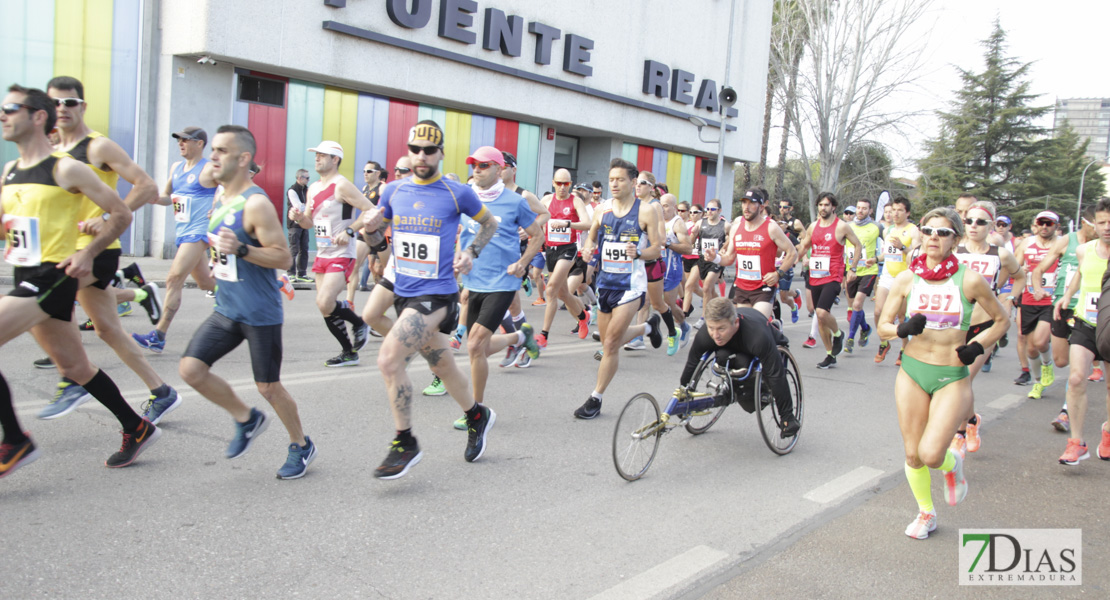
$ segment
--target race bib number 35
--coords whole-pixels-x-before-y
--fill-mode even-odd
[[[22,216],[4,215],[4,225],[7,231],[4,257],[6,262],[15,266],[24,267],[40,266],[42,258],[42,252],[38,218]]]
[[[408,276],[424,279],[438,279],[440,246],[440,238],[434,235],[394,232],[394,251],[396,272]]]

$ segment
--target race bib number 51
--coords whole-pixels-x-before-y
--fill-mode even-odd
[[[192,198],[188,196],[176,195],[171,197],[174,211],[174,218],[175,222],[184,223],[188,223],[190,220],[190,209],[192,202]]]
[[[4,215],[3,219],[6,230],[6,246],[4,256],[7,263],[21,267],[32,267],[41,265],[42,252],[38,217]]]

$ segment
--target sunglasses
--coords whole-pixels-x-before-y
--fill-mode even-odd
[[[708,212],[716,212],[720,210],[719,208],[706,208],[705,211]]]
[[[936,235],[941,238],[946,238],[955,235],[955,230],[945,227],[932,228],[934,227],[922,226],[919,231],[925,236],[929,236]]]
[[[397,173],[402,173],[402,174],[411,172],[411,168],[405,168],[399,167],[394,170]]]
[[[980,219],[964,218],[964,224],[969,225],[986,226],[990,224],[990,221],[984,219]]]
[[[690,211],[690,214],[702,214],[702,211],[698,210],[693,210],[695,211]]]
[[[9,103],[0,106],[0,112],[6,115],[13,115],[23,108],[27,108],[28,112],[32,113],[36,111],[29,105],[17,103]]]
[[[638,182],[637,180],[637,185],[652,185],[651,183],[645,180],[639,180]]]
[[[687,210],[689,209],[677,209],[677,212],[684,213],[690,212]]]
[[[1058,224],[1056,222],[1048,219],[1038,219],[1036,222],[1037,225],[1044,226],[1054,226]]]
[[[555,186],[562,187],[571,186],[573,182],[561,182],[555,181],[557,182],[553,182]]]
[[[480,169],[484,170],[490,168],[497,163],[489,162],[478,162],[473,165],[476,169]]]
[[[365,175],[366,174],[369,174],[379,172],[375,169],[366,169],[368,170],[364,170]]]
[[[1010,225],[1011,224],[1001,221],[999,221],[994,224],[998,227],[1009,227]]]
[[[430,146],[421,146],[409,144],[407,146],[410,153],[415,154],[419,154],[422,152],[428,156],[434,155],[443,148],[434,145]]]
[[[74,98],[61,98],[57,99],[53,99],[57,107],[61,107],[74,108],[86,102],[82,99]]]
[[[306,173],[305,175],[301,175],[296,178],[298,179],[308,179],[309,177]]]

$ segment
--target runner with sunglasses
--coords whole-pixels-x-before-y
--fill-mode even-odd
[[[996,209],[993,203],[985,201],[976,201],[965,212],[964,222],[966,235],[953,252],[959,262],[984,277],[993,292],[998,296],[999,283],[1007,280],[1020,269],[1017,260],[1009,250],[988,242],[995,216]],[[959,428],[953,441],[954,448],[961,449],[966,445],[967,451],[977,452],[981,444],[981,416],[975,413],[973,396],[965,425]],[[993,320],[982,305],[975,304],[967,334],[968,342],[993,324]],[[969,377],[972,381],[990,359],[992,352],[986,352],[969,365]]]
[[[1010,321],[984,278],[958,262],[953,252],[966,230],[956,211],[939,207],[928,212],[921,220],[922,253],[913,260],[908,270],[896,277],[879,321],[878,332],[882,339],[907,338],[902,364],[897,375],[894,392],[905,453],[905,470],[910,489],[918,503],[918,515],[905,530],[906,536],[925,540],[937,526],[937,515],[932,501],[930,467],[944,472],[945,498],[953,507],[965,498],[968,488],[963,468],[964,453],[949,447],[958,428],[964,423],[972,405],[971,383],[968,367],[1002,336]],[[992,325],[967,340],[975,305],[981,306],[992,321]],[[896,326],[895,319],[904,303],[906,320]]]
[[[683,278],[681,292],[683,299],[680,304],[685,307],[691,304],[686,300],[692,294],[686,290],[690,279],[689,275],[692,269],[697,263],[699,256],[696,252],[696,243],[693,243],[689,253],[681,255],[683,266]],[[701,206],[692,203],[687,205],[686,211],[682,211],[682,205],[679,206],[679,214],[684,218],[687,231],[687,236],[692,242],[696,242],[693,237],[693,232],[696,225],[701,218],[703,211]],[[688,318],[691,311],[688,309],[684,309],[684,316]]]
[[[702,305],[717,295],[717,282],[724,268],[708,259],[706,254],[709,249],[720,251],[727,242],[729,223],[721,216],[721,202],[717,199],[710,199],[706,204],[704,216],[694,226],[690,233],[699,260],[691,270],[688,278],[683,309],[687,317],[693,310],[693,295],[702,296]],[[700,328],[704,323],[704,316],[697,321],[693,328]]]
[[[788,199],[779,200],[779,212],[776,221],[789,240],[792,246],[797,246],[804,231],[801,221],[793,216],[793,203]],[[798,312],[802,307],[802,290],[792,290],[792,283],[794,275],[794,266],[786,270],[779,283],[779,295],[780,303],[784,303],[791,308],[791,323],[797,323],[799,317]],[[780,268],[785,253],[780,253],[776,258],[776,268]],[[795,267],[801,258],[796,257]]]
[[[1015,254],[1026,273],[1024,290],[1021,299],[1020,334],[1026,337],[1027,355],[1031,361],[1040,359],[1040,376],[1035,382],[1027,397],[1041,399],[1044,390],[1054,382],[1053,356],[1050,350],[1051,332],[1053,320],[1052,295],[1059,273],[1059,260],[1048,256],[1057,242],[1057,226],[1060,218],[1052,211],[1042,211],[1036,215],[1034,222],[1037,227],[1036,235],[1022,242]]]
[[[550,215],[546,229],[545,244],[546,262],[549,278],[546,287],[546,303],[543,326],[535,341],[544,349],[561,300],[578,322],[578,336],[583,340],[589,333],[589,314],[573,291],[585,275],[586,263],[579,255],[578,239],[582,232],[589,229],[588,215],[584,204],[571,190],[573,182],[567,169],[558,169],[553,178],[554,193],[545,195],[542,201]],[[567,280],[573,276],[576,276],[573,288]]]
[[[659,313],[668,330],[668,354],[673,355],[677,350],[677,333],[674,316],[664,299],[664,280],[667,266],[665,252],[659,259],[645,262],[648,284],[648,302],[637,315],[637,323],[643,323],[647,321],[653,310]],[[657,184],[655,176],[651,172],[641,171],[638,177],[636,187],[636,198],[656,211],[660,228],[659,237],[667,237],[663,211],[660,202],[662,184]],[[645,348],[643,337],[637,337],[624,346],[625,350],[641,350]],[[672,352],[671,340],[675,341]]]
[[[890,202],[892,225],[885,230],[882,259],[883,271],[877,283],[877,290],[875,296],[875,319],[878,320],[884,309],[887,297],[895,279],[899,274],[905,271],[914,251],[920,243],[920,234],[916,225],[908,221],[912,208],[909,200],[903,196],[897,196]],[[890,349],[890,343],[884,339],[880,344],[873,362],[880,363],[884,361]]]

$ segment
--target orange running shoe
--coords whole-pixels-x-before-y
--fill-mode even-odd
[[[880,344],[880,346],[874,360],[875,363],[880,363],[884,361],[892,346],[888,343],[883,343],[885,344]]]
[[[895,363],[896,366],[901,366],[902,362],[902,359],[903,351],[900,351]]]
[[[540,297],[532,303],[532,306],[545,306],[546,302],[544,298]]]
[[[590,318],[590,314],[588,310],[584,310],[585,319],[579,320],[578,335],[579,339],[585,339],[589,334]]]
[[[968,452],[977,452],[981,444],[981,438],[979,432],[982,422],[982,418],[980,414],[975,414],[976,423],[968,422],[966,428],[966,444]]]
[[[1101,440],[1096,452],[1101,460],[1110,461],[1110,432],[1106,431],[1107,423],[1104,423],[1101,431]]]
[[[1104,377],[1104,373],[1102,368],[1098,368],[1096,367],[1088,378],[1089,381],[1095,382],[1099,382],[1103,381]]]
[[[1060,464],[1071,466],[1075,466],[1082,460],[1089,458],[1089,453],[1087,445],[1079,439],[1073,438],[1069,438],[1067,442],[1065,453],[1059,459]]]
[[[534,338],[536,342],[541,349],[545,349],[547,346],[547,339],[545,335],[541,333],[537,333],[539,334],[535,334]]]

